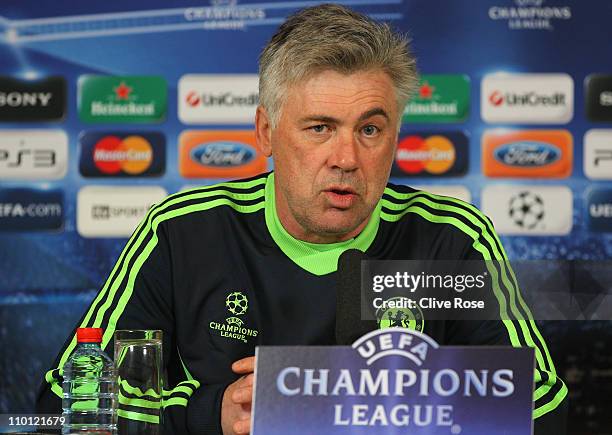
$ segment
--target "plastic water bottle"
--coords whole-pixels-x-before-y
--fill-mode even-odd
[[[62,434],[82,434],[86,433],[105,434],[117,434],[117,421],[116,404],[117,392],[114,362],[101,348],[102,334],[102,328],[77,328],[77,348],[63,367],[63,396],[62,403],[64,422],[62,429]]]

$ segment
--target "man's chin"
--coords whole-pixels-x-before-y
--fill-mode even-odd
[[[332,236],[344,239],[352,238],[359,234],[363,228],[367,223],[367,217],[365,220],[355,217],[353,212],[346,210],[332,210],[327,211],[315,224],[319,227],[320,232],[328,236]]]

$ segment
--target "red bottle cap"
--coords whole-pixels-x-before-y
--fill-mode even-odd
[[[82,343],[101,343],[102,340],[103,330],[102,328],[77,328],[77,342]]]

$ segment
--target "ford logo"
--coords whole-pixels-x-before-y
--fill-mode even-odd
[[[213,142],[198,145],[192,149],[190,155],[192,160],[199,164],[206,166],[221,167],[231,167],[244,165],[252,161],[255,157],[255,151],[249,146],[245,144],[237,142]]]
[[[523,167],[540,167],[551,164],[557,161],[561,158],[561,151],[556,147],[546,143],[531,141],[522,141],[505,144],[495,150],[494,155],[496,160],[508,166]]]

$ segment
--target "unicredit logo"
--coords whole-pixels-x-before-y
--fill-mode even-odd
[[[502,104],[504,100],[503,96],[500,92],[496,91],[489,96],[489,100],[494,106],[498,106]]]
[[[498,107],[503,105],[512,106],[550,107],[563,106],[566,104],[566,95],[562,93],[543,94],[539,94],[535,92],[519,93],[510,93],[510,92],[503,94],[498,91],[494,91],[489,96],[489,100],[491,104]]]
[[[523,73],[517,74],[495,73],[486,75],[481,82],[481,116],[485,122],[492,123],[565,124],[573,118],[574,94],[574,82],[571,76],[565,73]]]
[[[187,104],[192,107],[196,107],[200,102],[201,101],[198,95],[195,91],[192,91],[187,94],[186,99]]]
[[[251,124],[254,120],[255,110],[259,102],[258,91],[258,75],[254,74],[188,74],[181,77],[178,84],[178,116],[180,121],[185,124],[239,124],[246,123]]]
[[[199,94],[194,91],[190,91],[186,97],[186,102],[189,106],[194,107],[200,105],[204,106],[221,107],[252,106],[256,106],[258,103],[258,93],[252,93],[245,95],[234,94],[230,92],[220,93],[203,93]]]

